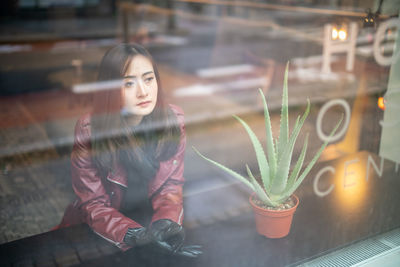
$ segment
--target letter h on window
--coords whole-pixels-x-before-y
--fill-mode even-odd
[[[347,53],[346,64],[346,71],[352,71],[354,66],[355,53],[358,27],[356,23],[352,22],[350,25],[348,33],[346,33],[345,40],[337,39],[332,38],[333,34],[334,28],[332,24],[326,24],[324,28],[323,53],[322,72],[327,73],[331,73],[331,58],[332,54],[343,53]]]

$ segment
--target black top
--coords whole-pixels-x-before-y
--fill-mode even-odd
[[[128,186],[126,189],[121,205],[120,211],[126,216],[137,222],[143,226],[148,226],[151,220],[151,217],[153,213],[152,207],[150,201],[148,197],[148,179],[141,179],[133,173],[128,173]]]
[[[130,148],[119,150],[119,157],[127,175],[127,186],[121,205],[120,212],[145,227],[150,223],[153,212],[151,204],[148,195],[148,187],[150,179],[154,176],[158,168],[151,163],[155,160],[149,160],[149,155],[145,154],[142,154],[142,163],[138,162],[134,162],[130,159],[135,156],[132,156]]]

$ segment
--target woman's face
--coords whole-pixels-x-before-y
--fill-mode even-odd
[[[154,109],[157,101],[158,85],[152,64],[150,60],[144,56],[140,55],[136,55],[132,60],[124,76],[123,81],[122,91],[123,111],[128,114],[137,115],[139,123],[144,116],[150,114]]]

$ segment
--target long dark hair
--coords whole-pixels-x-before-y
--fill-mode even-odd
[[[91,124],[91,133],[92,155],[95,164],[101,172],[106,173],[112,170],[116,162],[121,162],[131,173],[135,173],[135,177],[150,179],[155,175],[159,167],[159,162],[166,160],[176,153],[179,142],[180,130],[175,114],[165,102],[158,70],[151,56],[145,48],[136,44],[120,44],[108,50],[101,61],[98,78],[98,82],[116,82],[121,81],[135,56],[140,55],[144,56],[151,61],[158,86],[157,102],[153,111],[148,115],[144,116],[139,125],[131,127],[120,113],[123,101],[121,87],[116,86],[116,90],[100,90],[95,97],[95,104]]]

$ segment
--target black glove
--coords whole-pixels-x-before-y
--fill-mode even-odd
[[[149,231],[153,241],[157,242],[159,246],[171,248],[172,251],[177,251],[183,244],[185,236],[184,230],[182,226],[170,220],[166,219],[162,219],[154,222],[151,226]]]
[[[200,246],[183,246],[185,235],[184,230],[182,226],[170,220],[166,219],[163,219],[153,222],[149,230],[149,234],[153,242],[160,248],[170,253],[190,257],[196,257],[203,252],[200,251]]]
[[[145,227],[142,227],[138,228],[128,228],[127,232],[124,237],[124,243],[125,243],[131,246],[140,246],[148,244],[152,241],[150,236],[148,233],[147,229]]]

